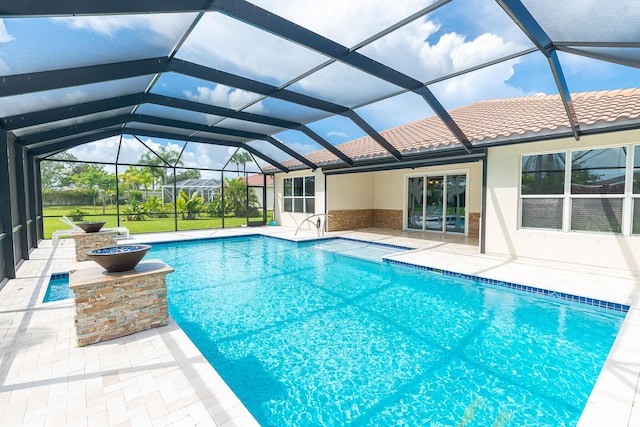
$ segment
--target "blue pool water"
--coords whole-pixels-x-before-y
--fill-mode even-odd
[[[67,273],[55,273],[50,278],[45,296],[43,300],[44,303],[58,301],[73,298],[73,293],[69,287],[69,279]]]
[[[169,312],[263,426],[289,426],[387,425],[552,426],[575,425],[623,319],[623,313],[533,295],[391,264],[361,260],[326,249],[327,242],[297,244],[271,238],[247,237],[154,245],[148,256],[162,259],[177,270],[168,277]]]

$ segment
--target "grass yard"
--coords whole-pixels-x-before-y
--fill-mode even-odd
[[[69,230],[69,226],[60,220],[65,213],[73,209],[78,208],[91,214],[85,216],[84,221],[107,221],[105,228],[117,226],[117,216],[115,207],[106,206],[105,215],[102,214],[102,207],[97,207],[96,215],[93,206],[50,206],[43,209],[44,238],[49,240],[55,230]],[[126,216],[122,214],[120,226],[127,227],[132,234],[155,232],[176,231],[176,222],[173,216],[169,218],[155,218],[149,217],[142,221],[126,221]],[[183,220],[178,213],[177,230],[183,230],[222,228],[222,218],[210,218],[206,212],[196,219],[192,220]],[[224,218],[224,228],[237,227],[248,224],[246,217],[236,217],[230,216]],[[267,211],[267,222],[273,218],[273,211]],[[262,221],[262,216],[249,219],[251,221]]]

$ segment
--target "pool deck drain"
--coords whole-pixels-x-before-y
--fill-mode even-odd
[[[9,281],[0,291],[0,425],[24,426],[41,425],[63,426],[82,425],[171,425],[250,426],[257,423],[174,321],[167,326],[82,348],[76,347],[73,323],[73,304],[69,300],[50,303],[41,303],[51,273],[65,271],[87,265],[74,261],[74,242],[66,240],[54,248],[49,240],[42,243],[18,269],[18,278]],[[640,425],[640,362],[640,330],[639,273],[566,264],[480,255],[475,246],[412,238],[412,234],[387,230],[382,232],[360,231],[328,233],[324,237],[342,237],[417,248],[390,257],[400,262],[527,285],[631,306],[579,423],[578,427]],[[287,239],[303,241],[314,238],[315,233],[303,232],[294,238],[294,230],[283,227],[262,227],[135,235],[125,243],[177,240],[261,233]]]

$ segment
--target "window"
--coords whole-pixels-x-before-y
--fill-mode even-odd
[[[284,181],[284,212],[308,213],[312,214],[315,213],[315,176],[305,176],[307,177],[285,178]]]
[[[634,157],[632,177],[632,205],[633,215],[632,230],[632,234],[640,234],[640,146],[635,146],[634,151]]]
[[[571,222],[570,229],[576,231],[593,231],[622,233],[623,200],[624,196],[626,173],[626,149],[622,147],[611,148],[576,151],[572,153],[571,172]]]
[[[618,147],[581,150],[526,156],[522,156],[521,186],[521,227],[526,228],[539,228],[569,231],[581,231],[629,234],[625,229],[625,220],[629,229],[634,234],[640,234],[640,146],[635,146],[634,151],[634,168],[627,168],[627,155],[629,147]],[[624,191],[633,179],[633,194]],[[627,205],[633,208],[633,213],[624,211]],[[637,174],[639,181],[637,185],[634,178]]]
[[[521,195],[522,227],[533,228],[562,229],[563,216],[566,157],[565,153],[555,153],[530,156],[524,156],[522,162]]]

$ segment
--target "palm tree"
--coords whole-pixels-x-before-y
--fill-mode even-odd
[[[238,177],[238,178],[225,180],[224,187],[224,201],[225,213],[233,211],[236,217],[240,217],[244,216],[248,213],[252,216],[259,205],[259,201],[254,191],[247,191],[247,186],[244,180]],[[219,194],[218,189],[215,194]],[[249,198],[247,200],[247,194]]]
[[[155,183],[157,182],[161,185],[165,185],[167,181],[167,170],[170,164],[173,167],[182,165],[182,161],[180,158],[180,154],[178,151],[170,150],[163,146],[159,146],[155,153],[150,151],[142,155],[139,160],[139,163],[143,164],[155,178],[153,184],[153,190],[155,190]]]
[[[237,170],[238,175],[239,173],[239,165],[242,164],[243,166],[243,173],[247,174],[246,173],[246,163],[253,161],[251,155],[247,152],[242,150],[238,150],[231,158],[231,161],[236,164]]]
[[[177,201],[177,207],[181,214],[183,220],[189,220],[196,219],[197,215],[205,209],[204,202],[204,198],[198,195],[197,191],[189,195],[182,190],[179,195],[179,199]]]

